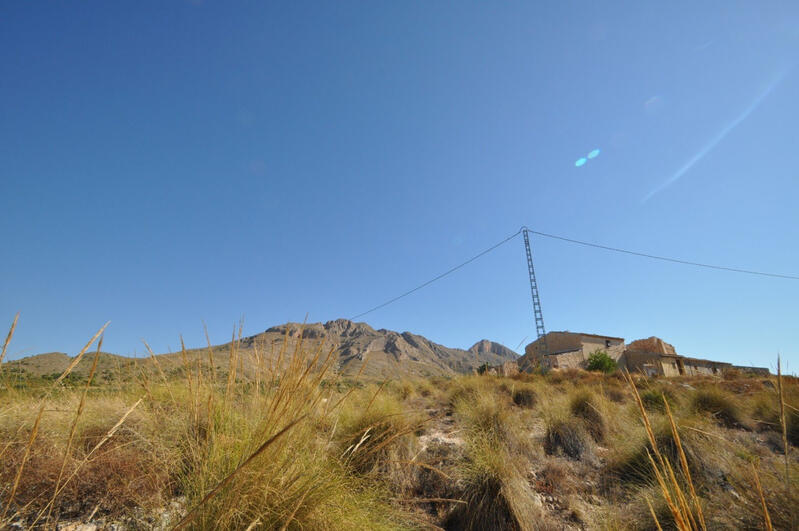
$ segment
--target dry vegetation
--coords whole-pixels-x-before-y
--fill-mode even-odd
[[[87,522],[136,528],[239,529],[658,529],[797,529],[799,469],[799,381],[790,377],[763,379],[730,374],[728,378],[650,379],[567,370],[507,378],[471,375],[421,380],[399,379],[378,382],[343,380],[336,375],[332,355],[307,342],[268,356],[238,352],[234,343],[228,355],[230,371],[216,372],[214,363],[187,362],[180,374],[164,374],[154,356],[151,367],[113,385],[96,383],[96,363],[79,379],[62,376],[22,387],[11,385],[0,372],[0,527],[53,529],[66,523]],[[92,361],[101,350],[102,330],[80,356]],[[258,371],[244,379],[235,371],[243,354]]]

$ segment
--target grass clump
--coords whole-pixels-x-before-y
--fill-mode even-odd
[[[582,420],[588,433],[596,442],[600,442],[604,441],[607,430],[607,426],[603,416],[598,407],[596,395],[586,390],[577,392],[571,401],[569,406],[571,414]]]
[[[590,446],[583,422],[575,418],[571,418],[563,420],[556,420],[550,423],[547,429],[544,441],[544,449],[547,454],[552,455],[562,454],[570,458],[577,460],[582,459],[589,450]]]
[[[649,412],[665,413],[665,405],[663,401],[664,396],[669,405],[672,409],[677,403],[677,399],[674,393],[667,387],[657,387],[659,388],[645,390],[640,393],[640,397],[645,409]]]
[[[462,503],[457,503],[444,522],[444,528],[450,530],[468,530],[473,531],[491,529],[521,531],[533,530],[540,519],[540,503],[524,473],[528,465],[525,459],[520,454],[514,453],[483,434],[476,434],[470,439],[467,460],[463,466],[465,485],[461,498]]]
[[[605,390],[605,394],[610,401],[617,403],[625,403],[628,398],[628,394],[624,390],[619,387],[615,385],[609,385]]]
[[[407,411],[395,396],[379,392],[375,395],[369,396],[365,394],[360,401],[357,396],[342,412],[338,437],[343,463],[360,476],[380,477],[384,482],[390,483],[394,491],[403,491],[409,487],[409,467],[404,463],[411,459],[415,451],[415,439],[414,432],[421,424],[419,417]]]
[[[744,423],[744,417],[741,408],[733,397],[726,393],[716,388],[711,387],[698,390],[694,393],[692,400],[692,408],[697,412],[709,414],[726,427],[731,428],[743,427]]]
[[[485,389],[482,393],[459,398],[454,405],[454,409],[458,422],[466,427],[473,436],[478,436],[504,444],[511,443],[515,438],[511,420],[511,411],[507,397],[491,389]]]
[[[514,404],[523,408],[534,408],[539,399],[536,392],[532,387],[526,386],[518,386],[513,389],[511,397]]]

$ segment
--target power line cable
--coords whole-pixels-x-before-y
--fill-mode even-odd
[[[549,238],[590,247],[652,259],[681,264],[740,273],[795,280],[799,280],[799,276],[758,271],[702,263],[655,255],[587,242],[527,229],[530,233]]]
[[[449,275],[513,239],[525,230],[532,234],[565,242],[599,249],[657,260],[680,264],[739,273],[794,280],[799,280],[799,276],[795,275],[781,274],[702,263],[655,255],[583,241],[533,230],[523,227],[518,231],[467,260],[439,275],[401,294],[359,314],[352,316],[349,320],[354,320],[391,304]]]
[[[354,320],[393,303],[441,279],[458,270],[481,257],[487,254],[521,234],[522,228],[520,230],[488,248],[460,264],[404,293],[382,303],[368,310],[354,316],[349,319]]]

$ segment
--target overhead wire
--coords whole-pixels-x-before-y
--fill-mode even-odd
[[[726,266],[716,265],[697,262],[655,255],[613,247],[592,243],[527,229],[530,233],[549,238],[590,247],[647,258],[669,262],[726,271],[786,279],[799,280],[799,276],[795,275],[766,272],[754,270],[743,269]]]
[[[458,270],[488,253],[494,250],[521,234],[522,228],[520,230],[465,261],[454,267],[414,288],[403,293],[385,302],[350,318],[350,320],[356,319],[393,303],[441,279]]]
[[[656,255],[598,244],[533,230],[524,226],[516,232],[497,243],[435,277],[403,293],[365,311],[351,317],[350,320],[354,320],[391,304],[420,290],[460,269],[481,257],[491,252],[514,238],[526,230],[532,234],[569,243],[620,253],[679,264],[738,273],[793,280],[799,280],[799,275],[784,274],[745,269],[719,265],[703,263]]]

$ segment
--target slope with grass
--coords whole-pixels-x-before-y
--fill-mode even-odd
[[[323,326],[292,339],[290,328],[273,357],[256,356],[257,347],[235,341],[227,352],[211,351],[232,361],[227,372],[181,357],[181,372],[154,358],[150,370],[135,366],[130,380],[106,385],[96,379],[101,355],[88,350],[76,366],[89,363],[86,374],[69,383],[69,366],[59,378],[36,387],[0,386],[0,526],[51,528],[84,523],[121,529],[796,529],[799,503],[799,381],[795,377],[650,378],[573,370],[506,377],[454,374],[379,380],[345,377],[336,371],[340,353],[312,341],[332,332]],[[346,326],[333,332],[356,348],[363,332]],[[253,348],[249,377],[236,376]]]

